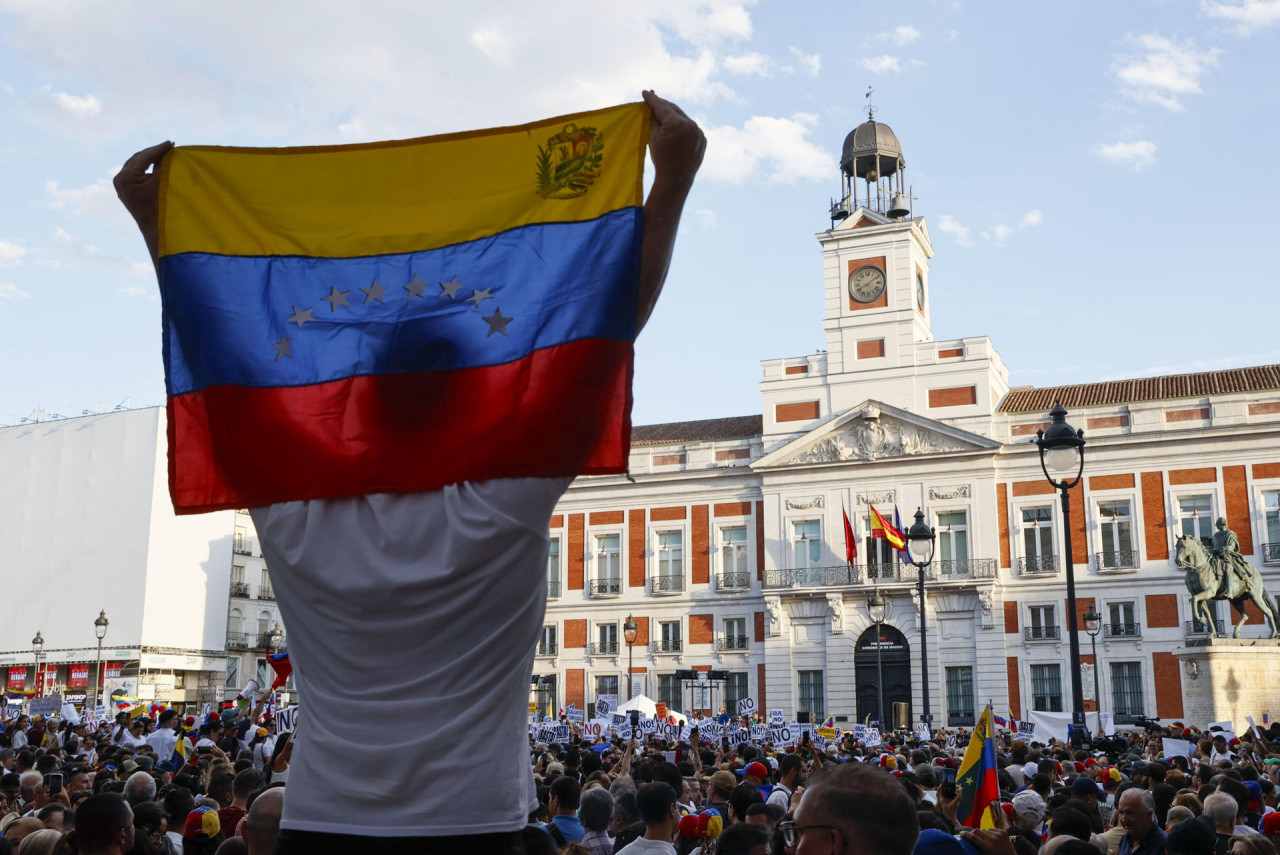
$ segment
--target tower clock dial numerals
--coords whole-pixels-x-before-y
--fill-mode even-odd
[[[873,302],[884,293],[886,285],[884,273],[880,268],[870,265],[865,265],[854,270],[849,276],[849,291],[851,298],[858,302],[865,303]]]

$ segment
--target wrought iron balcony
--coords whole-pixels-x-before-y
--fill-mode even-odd
[[[660,640],[655,640],[650,643],[650,650],[654,653],[680,653],[683,649],[683,641],[679,638],[674,639]]]
[[[650,577],[651,589],[651,593],[656,594],[675,594],[683,592],[684,588],[684,577],[681,575],[660,575]]]
[[[976,726],[976,718],[973,713],[965,714],[960,714],[948,712],[947,721],[948,719],[948,727],[960,727],[971,728]]]
[[[1047,555],[1045,556],[1021,556],[1018,560],[1019,575],[1025,576],[1048,575],[1059,573],[1057,555]]]
[[[722,636],[716,640],[716,650],[733,650],[744,651],[748,649],[749,645],[749,640],[747,636],[743,635],[737,636]]]
[[[971,579],[994,578],[996,574],[996,562],[994,558],[971,558],[967,559],[952,559],[934,560],[927,568],[927,578],[936,581],[947,581],[959,579]]]
[[[746,572],[729,572],[717,574],[717,590],[724,591],[745,591],[750,589],[751,583],[751,574]]]
[[[537,656],[546,656],[548,657],[557,655],[558,650],[558,646],[556,642],[552,642],[540,641],[537,646],[536,653]]]
[[[1107,623],[1103,625],[1105,637],[1111,638],[1136,638],[1141,636],[1141,625],[1136,623]]]
[[[250,589],[248,584],[243,582],[233,582],[231,585],[231,596],[249,597],[250,593]]]
[[[1056,626],[1043,626],[1039,627],[1029,626],[1024,629],[1026,641],[1056,641],[1060,639],[1060,627]]]
[[[764,589],[826,587],[836,587],[857,584],[860,580],[859,568],[846,565],[817,567],[788,570],[767,570],[764,574],[763,585]]]
[[[235,539],[233,542],[233,552],[237,554],[252,555],[249,541],[241,539]]]
[[[263,600],[275,600],[273,587],[269,585],[263,585],[259,587],[258,599]]]
[[[865,565],[859,565],[859,570],[865,570],[867,579],[885,582],[892,581],[912,581],[917,579],[919,573],[915,567],[897,560],[883,563],[869,563]]]
[[[1200,620],[1185,621],[1185,631],[1187,636],[1208,635],[1210,630],[1207,624]],[[1224,625],[1222,620],[1215,619],[1214,623],[1217,635],[1222,635],[1224,630]]]
[[[561,587],[559,579],[547,580],[547,594],[548,598],[558,598],[561,594]]]
[[[619,648],[618,642],[614,640],[612,641],[602,641],[592,642],[590,646],[590,653],[593,655],[617,655]]]
[[[1139,567],[1140,556],[1136,550],[1121,550],[1094,553],[1097,569],[1101,572],[1113,570],[1135,569]]]
[[[590,596],[594,598],[604,598],[620,596],[622,591],[622,583],[620,578],[608,578],[604,579],[595,579],[590,582]]]
[[[1275,543],[1263,543],[1261,546],[1262,560],[1265,565],[1273,565],[1280,564],[1280,542]]]
[[[242,632],[237,632],[233,633],[228,633],[227,640],[227,648],[240,650],[247,649],[250,645],[250,641],[253,636]]]

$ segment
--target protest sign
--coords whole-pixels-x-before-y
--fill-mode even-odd
[[[833,728],[819,727],[817,731],[820,736],[825,740],[835,740],[839,738],[839,728]]]
[[[1037,740],[1036,733],[1036,723],[1028,720],[1021,720],[1017,722],[1017,729],[1015,735],[1015,739],[1021,740],[1030,743],[1033,741],[1045,741],[1043,740]]]
[[[74,704],[67,702],[63,702],[61,709],[61,718],[74,726],[81,723],[81,717],[75,708]]]
[[[532,716],[536,715],[537,709],[537,701],[530,701],[528,705],[528,714]]]
[[[596,707],[596,716],[600,718],[605,718],[614,712],[618,706],[618,696],[615,694],[603,694],[597,696]]]
[[[755,698],[747,697],[739,699],[737,704],[738,714],[743,716],[753,714],[756,709]]]
[[[919,739],[925,741],[929,741],[931,738],[931,732],[928,723],[924,722],[920,722],[915,725],[916,732]]]
[[[950,733],[946,738],[946,750],[951,751],[956,749],[957,745],[956,735]]]
[[[661,701],[656,703],[655,710],[656,718],[659,720],[665,720],[668,715],[667,703]]]
[[[585,720],[585,710],[577,709],[574,705],[570,705],[565,712],[566,719],[571,723],[582,725]]]
[[[556,725],[553,729],[555,733],[555,741],[563,745],[569,742],[572,734],[571,727],[565,723],[561,725]]]
[[[611,727],[616,733],[621,728],[628,725],[628,717],[624,714],[614,712],[611,716]]]
[[[604,725],[602,721],[598,719],[584,725],[584,735],[590,739],[598,739],[602,737],[604,729]]]
[[[62,699],[60,694],[55,692],[45,697],[39,698],[32,698],[28,704],[27,714],[31,716],[41,715],[46,717],[56,715],[62,710]]]
[[[1250,727],[1254,732],[1254,733],[1257,738],[1265,741],[1266,738],[1251,716],[1247,716],[1246,719]]]
[[[882,742],[881,734],[878,728],[873,727],[869,727],[864,730],[863,744],[868,747],[872,747],[879,746]]]
[[[640,724],[641,732],[646,735],[650,735],[654,733],[656,729],[656,722],[654,718],[642,717]]]
[[[763,741],[766,737],[767,728],[765,725],[757,724],[750,727],[750,738],[754,741]]]
[[[769,728],[767,732],[767,740],[773,743],[777,747],[784,747],[792,745],[793,741],[792,733],[789,727],[783,726]]]
[[[1188,740],[1166,738],[1162,738],[1162,750],[1166,759],[1176,756],[1184,756],[1190,761],[1195,747],[1194,743]]]
[[[774,727],[782,726],[785,722],[784,710],[775,708],[770,710],[770,724]]]
[[[278,710],[275,715],[276,725],[278,734],[296,730],[299,709],[297,705],[292,705],[284,709]]]

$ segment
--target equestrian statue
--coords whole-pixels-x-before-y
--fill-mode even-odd
[[[1240,552],[1237,534],[1227,528],[1226,518],[1218,518],[1211,546],[1207,548],[1196,536],[1180,535],[1176,542],[1176,564],[1186,569],[1185,583],[1192,596],[1192,611],[1195,618],[1203,623],[1211,637],[1217,637],[1218,633],[1207,601],[1223,599],[1229,601],[1241,617],[1234,627],[1233,638],[1239,638],[1241,627],[1246,623],[1245,600],[1250,598],[1263,614],[1271,630],[1271,638],[1280,638],[1280,626],[1277,622],[1277,609],[1265,591],[1260,573],[1249,564]]]

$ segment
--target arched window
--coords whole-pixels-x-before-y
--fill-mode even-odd
[[[240,634],[244,632],[244,619],[242,611],[237,608],[233,608],[230,613],[228,620],[228,634]]]

